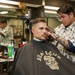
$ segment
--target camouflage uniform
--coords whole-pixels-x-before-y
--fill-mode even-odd
[[[9,26],[4,27],[6,28],[0,28],[0,32],[5,36],[0,35],[0,45],[1,43],[4,44],[9,44],[11,42],[9,41],[13,39],[13,32],[11,27]]]
[[[59,26],[55,28],[55,30],[56,34],[57,34],[62,37],[66,39],[66,40],[70,40],[73,44],[75,47],[75,22],[73,22],[69,27],[65,28],[63,24],[62,24]],[[62,54],[75,63],[75,54],[71,52],[69,52],[66,50],[65,49],[62,45],[58,43],[57,47]],[[57,42],[54,43],[57,44]]]

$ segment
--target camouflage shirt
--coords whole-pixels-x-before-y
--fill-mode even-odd
[[[11,42],[9,41],[13,39],[13,32],[11,27],[9,26],[4,27],[6,28],[0,28],[0,32],[4,35],[0,35],[0,45],[1,43],[4,44],[9,44]]]
[[[56,34],[57,34],[62,37],[66,39],[66,40],[70,40],[75,47],[75,22],[73,22],[69,27],[65,28],[63,24],[62,24],[59,26],[55,28]],[[58,44],[57,47],[62,54],[75,63],[75,54],[66,50],[61,44]],[[56,41],[56,43],[57,43],[57,42]]]

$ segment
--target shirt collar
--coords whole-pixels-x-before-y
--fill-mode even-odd
[[[74,27],[75,27],[75,21],[68,27],[71,29]]]
[[[41,42],[43,40],[41,40],[37,38],[33,38],[33,40]]]
[[[71,28],[75,27],[75,20],[71,25],[66,28],[67,29],[73,29]],[[64,30],[65,28],[65,27],[62,23],[59,27],[60,28],[61,26]]]

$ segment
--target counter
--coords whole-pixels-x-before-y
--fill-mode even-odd
[[[12,64],[14,59],[13,58],[9,58],[5,59],[0,58],[0,75],[10,75],[12,67]]]

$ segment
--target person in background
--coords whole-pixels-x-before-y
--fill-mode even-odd
[[[25,42],[26,44],[27,42],[26,38],[22,37],[21,40],[21,41],[24,46]]]
[[[11,42],[12,39],[13,41],[13,32],[12,28],[8,25],[7,24],[7,20],[3,18],[0,18],[0,44],[10,44]]]
[[[25,45],[18,49],[15,55],[15,56],[12,68],[12,75],[75,75],[75,64],[66,58],[64,58],[64,57],[55,46],[51,43],[47,41],[48,35],[47,25],[45,19],[41,18],[37,18],[33,20],[32,19],[31,26],[32,24],[32,28],[31,30],[33,34],[33,39],[25,44]]]
[[[27,42],[26,38],[22,37],[21,40],[21,42],[19,44],[19,48],[25,45]]]
[[[62,24],[57,27],[56,26],[54,33],[55,31],[55,36],[52,37],[57,40],[58,41],[56,41],[52,43],[56,44],[57,47],[61,53],[73,62],[75,63],[75,12],[73,7],[69,4],[66,4],[64,5],[57,10],[58,17],[60,20]],[[52,35],[51,32],[50,35]]]

